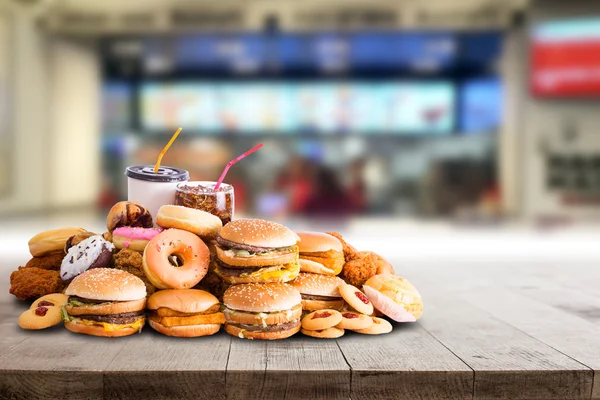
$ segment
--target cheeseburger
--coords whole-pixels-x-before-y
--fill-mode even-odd
[[[95,268],[86,271],[74,278],[64,293],[69,296],[67,304],[62,309],[66,328],[71,331],[88,335],[113,337],[126,336],[141,331],[145,321],[144,310],[146,303],[146,288],[144,282],[139,278],[122,270],[103,268]]]
[[[298,248],[296,244],[299,239],[294,232],[282,225],[276,223],[258,219],[244,219],[233,221],[225,225],[217,238],[215,272],[228,284],[253,283],[286,282],[295,278],[299,272],[298,259]]]
[[[344,304],[344,301],[338,289],[341,284],[345,284],[343,280],[335,276],[309,273],[300,273],[296,279],[289,284],[301,293],[302,301],[302,306],[303,310],[312,312],[317,310],[330,309],[341,310]]]
[[[335,237],[324,233],[314,232],[296,232],[300,238],[299,247],[300,268],[302,272],[314,273],[328,275],[337,275],[341,272],[345,262],[342,243]]]
[[[283,339],[291,336],[300,330],[302,311],[300,293],[289,285],[280,283],[269,283],[263,284],[252,283],[230,286],[224,294],[224,312],[226,319],[225,330],[230,334],[239,338],[268,340]]]
[[[157,331],[168,336],[187,337],[196,337],[212,335],[218,332],[225,319],[224,315],[220,310],[220,304],[217,298],[204,290],[188,289],[180,290],[159,290],[149,297],[147,307],[151,312],[148,319],[151,327]]]

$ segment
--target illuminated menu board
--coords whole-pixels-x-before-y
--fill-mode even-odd
[[[375,83],[355,82],[346,83],[330,82],[276,82],[246,83],[228,82],[224,83],[186,83],[172,84],[150,83],[143,85],[141,92],[141,113],[142,127],[146,130],[171,130],[179,126],[189,130],[215,133],[226,132],[235,132],[243,134],[268,132],[284,134],[303,133],[335,134],[354,133],[374,134],[449,133],[454,129],[454,86],[447,82],[379,82]]]

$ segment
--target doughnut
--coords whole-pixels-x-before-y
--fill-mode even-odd
[[[325,329],[321,330],[311,330],[301,329],[301,332],[305,335],[317,338],[332,339],[338,338],[344,335],[345,330],[335,327]]]
[[[374,310],[373,305],[370,300],[365,294],[355,287],[347,284],[339,285],[339,291],[342,297],[352,308],[360,313],[364,314],[369,315],[373,314]]]
[[[86,239],[76,245],[71,247],[68,251],[62,262],[60,270],[60,276],[63,281],[69,281],[83,272],[93,268],[104,268],[110,265],[113,261],[112,257],[114,248],[113,244],[103,239],[101,236],[97,235]]]
[[[82,241],[90,237],[98,235],[96,233],[88,231],[84,231],[84,232],[79,233],[70,237],[66,242],[64,248],[64,254],[66,254],[71,247],[78,244]]]
[[[68,239],[72,236],[85,231],[84,229],[78,228],[61,228],[42,232],[36,235],[29,240],[28,244],[30,252],[33,257],[41,257],[54,252],[62,252]]]
[[[47,328],[59,324],[62,320],[61,308],[56,306],[41,306],[34,309],[29,309],[21,314],[18,320],[18,324],[21,328],[29,330],[38,330]]]
[[[150,240],[144,251],[143,258],[143,270],[147,277],[154,286],[160,289],[188,289],[198,284],[207,273],[210,255],[208,248],[199,237],[190,232],[178,229],[167,229]]]
[[[181,206],[171,205],[163,205],[158,211],[156,219],[158,226],[165,228],[174,228],[183,230],[194,233],[204,239],[213,239],[217,237],[222,227],[222,223],[221,219],[209,213],[204,211]]]
[[[342,329],[350,329],[352,330],[369,328],[373,323],[372,317],[362,314],[355,312],[347,311],[342,313],[343,320],[335,327]]]
[[[302,320],[302,330],[322,330],[327,329],[333,327],[337,325],[342,321],[342,317],[341,313],[335,310],[329,309],[315,311],[306,315]]]
[[[391,332],[393,328],[390,322],[384,319],[376,317],[372,317],[373,324],[368,328],[362,329],[357,329],[353,331],[363,334],[369,334],[373,335],[380,334],[386,334]]]
[[[164,230],[161,228],[152,228],[130,227],[117,227],[112,233],[112,241],[117,249],[127,249],[139,252],[143,252],[146,246],[151,239]]]
[[[146,208],[140,204],[132,201],[122,201],[115,204],[111,209],[108,214],[106,223],[107,229],[110,232],[119,227],[125,226],[149,228],[153,227],[153,221],[152,216]]]

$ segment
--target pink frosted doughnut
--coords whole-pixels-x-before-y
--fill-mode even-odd
[[[146,246],[150,240],[163,231],[163,228],[152,228],[130,227],[119,227],[114,230],[112,241],[117,249],[122,249],[126,248],[138,252],[143,252]]]

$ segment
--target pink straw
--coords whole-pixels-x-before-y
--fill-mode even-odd
[[[236,158],[228,162],[214,188],[214,192],[218,190],[230,167],[242,159],[251,154],[262,147],[264,147],[263,146],[262,142],[254,147],[242,154]]]

